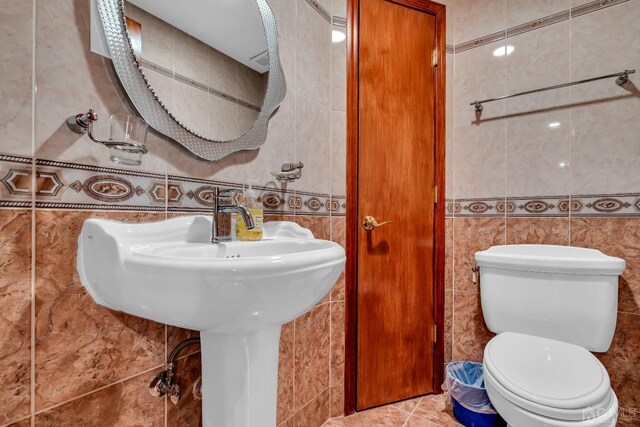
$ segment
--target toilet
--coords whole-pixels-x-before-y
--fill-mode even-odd
[[[548,245],[510,245],[492,247],[474,255],[480,270],[480,285],[483,316],[489,330],[497,334],[485,347],[483,363],[486,388],[490,399],[497,411],[511,427],[607,427],[616,425],[618,406],[617,397],[611,388],[609,376],[605,368],[591,352],[606,352],[610,347],[615,330],[617,314],[618,278],[625,266],[624,260],[606,255],[594,249]]]

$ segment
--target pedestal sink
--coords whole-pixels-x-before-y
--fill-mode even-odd
[[[282,325],[308,311],[327,294],[337,280],[344,267],[345,257],[343,248],[336,243],[315,239],[310,231],[290,222],[265,222],[263,241],[210,244],[211,218],[203,216],[189,216],[153,223],[126,223],[97,219],[85,220],[79,239],[77,266],[81,281],[96,303],[109,308],[167,324],[200,331],[202,348],[203,423],[205,427],[274,427],[276,422],[277,375],[280,330]]]

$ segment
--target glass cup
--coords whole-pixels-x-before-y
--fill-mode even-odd
[[[130,144],[135,147],[143,147],[146,140],[148,125],[145,121],[137,117],[124,114],[112,114],[110,120],[110,142],[125,143]],[[134,152],[114,147],[110,147],[110,159],[115,163],[131,166],[137,166],[141,165],[143,155],[142,151]]]

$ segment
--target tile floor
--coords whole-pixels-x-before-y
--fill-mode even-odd
[[[452,413],[447,394],[431,395],[392,404],[362,412],[346,417],[334,418],[327,421],[323,426],[328,427],[372,427],[376,426],[393,427],[454,427],[461,426],[455,419]]]

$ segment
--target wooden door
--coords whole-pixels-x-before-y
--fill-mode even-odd
[[[435,315],[437,270],[436,247],[436,190],[445,159],[437,153],[442,139],[438,112],[439,102],[444,103],[444,93],[437,83],[437,48],[442,28],[433,10],[434,3],[416,0],[361,0],[359,4],[358,53],[357,139],[356,176],[351,185],[356,185],[357,219],[356,225],[357,279],[357,406],[358,410],[433,392],[438,387],[434,383],[436,328]],[[362,223],[368,215],[379,222],[391,221],[367,231]]]

